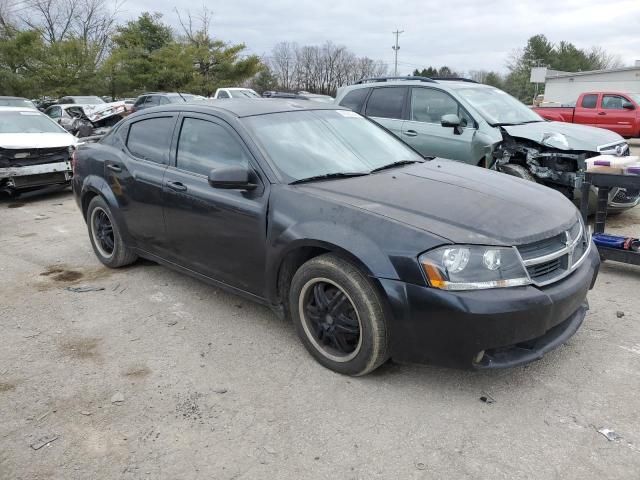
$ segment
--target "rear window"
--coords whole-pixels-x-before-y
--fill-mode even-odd
[[[373,90],[367,102],[366,113],[367,116],[399,119],[402,117],[403,106],[406,92],[406,87],[387,87],[385,88],[377,88]]]
[[[349,108],[354,111],[360,112],[366,98],[371,88],[360,88],[352,91],[347,94],[342,100],[339,104],[344,107]]]
[[[143,120],[131,124],[127,140],[127,146],[130,152],[135,156],[139,158],[161,164],[168,164],[168,155],[174,122],[174,117],[156,117]]]
[[[582,100],[581,106],[584,108],[596,108],[598,95],[596,94],[588,94],[590,95],[585,95]]]

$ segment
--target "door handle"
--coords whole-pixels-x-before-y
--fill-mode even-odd
[[[114,171],[115,172],[121,172],[122,170],[120,166],[115,164],[107,164],[106,167],[110,170]]]
[[[598,112],[598,115],[606,115],[606,112]]]
[[[404,132],[403,132],[405,136],[414,137],[418,135],[418,133],[414,130],[408,130]]]
[[[180,182],[168,181],[167,184],[168,187],[175,191],[185,191],[187,190],[187,186]]]

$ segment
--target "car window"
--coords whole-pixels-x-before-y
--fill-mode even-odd
[[[358,88],[350,92],[343,98],[339,104],[344,107],[349,108],[354,111],[360,112],[366,98],[371,88]]]
[[[584,96],[581,103],[581,107],[586,108],[596,108],[598,95],[596,94],[589,94]]]
[[[455,114],[460,118],[465,126],[474,124],[472,119],[456,100],[446,93],[442,91],[429,88],[413,88],[411,96],[411,119],[418,122],[433,123],[440,124],[442,116],[449,114]]]
[[[377,88],[373,90],[367,102],[366,113],[367,116],[397,119],[402,118],[403,107],[406,91],[406,87],[386,87],[384,88]]]
[[[147,107],[151,107],[160,105],[160,97],[156,95],[152,95],[148,96],[144,106]]]
[[[172,130],[175,120],[171,117],[155,117],[135,122],[131,124],[127,140],[127,146],[130,152],[136,157],[158,163],[167,164],[168,153],[170,145]]]
[[[163,105],[171,103],[169,99],[166,97],[160,97],[160,104]]]
[[[185,118],[182,125],[178,143],[176,167],[180,169],[207,176],[212,169],[236,165],[248,165],[248,158],[238,139],[233,136],[231,132],[224,127],[215,123],[195,118]]]
[[[62,111],[60,107],[50,107],[45,113],[50,117],[56,119],[61,117],[62,113]]]
[[[147,96],[141,96],[135,101],[134,106],[137,107],[138,107],[145,103]]]
[[[623,110],[623,103],[627,103],[628,101],[622,97],[618,95],[603,95],[602,104],[602,109],[608,109]]]
[[[220,91],[217,98],[222,99],[230,98],[229,94],[225,91]]]

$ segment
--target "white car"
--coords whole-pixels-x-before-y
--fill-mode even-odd
[[[20,193],[51,185],[69,185],[72,175],[71,156],[78,140],[49,117],[36,110],[22,107],[0,107],[0,191],[13,196]]]
[[[242,98],[261,98],[253,89],[247,88],[231,87],[233,88],[218,88],[212,98],[215,99]]]

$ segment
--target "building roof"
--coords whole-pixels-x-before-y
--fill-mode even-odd
[[[636,71],[640,73],[640,66],[634,66],[632,67],[626,67],[610,69],[594,70],[590,71],[572,72],[565,72],[550,70],[547,72],[546,79],[547,80],[558,78],[564,78],[578,76],[598,75],[599,74],[615,73],[632,71]]]

